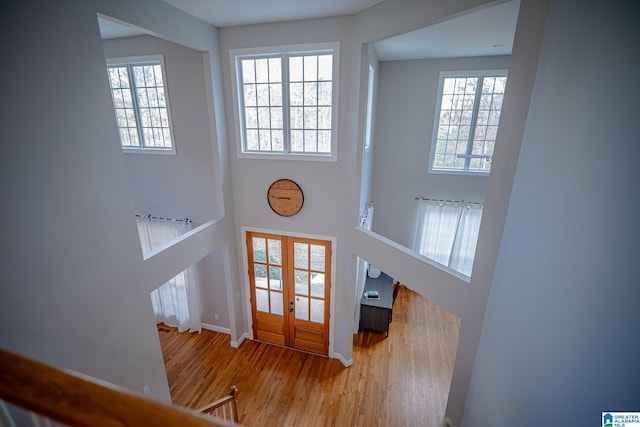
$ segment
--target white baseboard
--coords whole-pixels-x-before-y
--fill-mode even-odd
[[[342,355],[342,354],[334,352],[331,357],[336,359],[340,360],[342,364],[346,367],[349,367],[353,365],[353,359],[346,360]]]
[[[231,334],[230,328],[225,328],[205,323],[202,323],[202,328],[213,331],[226,334]],[[230,346],[234,348],[239,348],[245,339],[250,339],[252,338],[250,334],[245,332],[241,336],[237,341],[231,341]],[[337,359],[346,367],[350,367],[353,363],[353,359],[346,360],[343,356],[339,353],[334,352],[331,357]]]
[[[202,323],[202,328],[205,329],[229,335],[231,335],[231,329],[205,323]],[[239,347],[245,339],[251,339],[251,335],[249,333],[245,333],[236,341],[231,341],[230,346],[234,348],[239,348]]]
[[[205,329],[213,331],[230,335],[232,331],[228,328],[226,328],[210,324],[204,323],[202,323],[202,328]]]
[[[245,339],[250,339],[251,337],[249,333],[245,333],[237,340],[239,341],[231,341],[230,345],[234,348],[239,348],[242,343]]]

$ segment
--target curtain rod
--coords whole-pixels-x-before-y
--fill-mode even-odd
[[[149,214],[143,215],[136,214],[135,216],[139,218],[152,219],[168,221],[183,222],[190,224],[193,221],[188,218],[178,219],[173,218],[169,218],[153,216]]]
[[[360,216],[359,220],[360,226],[362,226],[367,218],[370,212],[373,207],[373,203],[374,202],[370,201],[365,212],[361,215]]]
[[[455,203],[468,203],[473,204],[482,205],[485,203],[481,202],[471,202],[463,200],[451,200],[439,199],[427,198],[422,196],[421,196],[414,197],[414,200],[432,201],[434,202]]]

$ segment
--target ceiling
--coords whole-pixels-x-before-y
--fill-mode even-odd
[[[492,7],[486,8],[408,33],[374,43],[375,48],[381,60],[399,60],[410,59],[500,55],[507,55],[511,53],[519,5],[519,0],[512,0]],[[270,0],[268,7],[264,7],[264,0],[163,0],[168,3],[217,27],[306,19],[352,14],[373,6],[383,0],[324,0],[320,1],[304,0]],[[138,30],[103,18],[99,18],[100,29],[103,39],[117,38],[145,34]]]
[[[251,24],[306,19],[353,14],[361,11],[381,2],[383,0],[270,0],[266,2],[262,0],[163,0],[166,2],[217,27],[224,27]]]
[[[423,58],[441,58],[502,55],[510,55],[513,43],[519,6],[519,0],[504,3],[461,16],[411,32],[373,43],[380,60],[397,60]]]
[[[126,37],[136,36],[146,34],[127,25],[120,24],[114,21],[100,17],[98,17],[98,22],[101,35],[103,40],[108,39],[112,39]]]

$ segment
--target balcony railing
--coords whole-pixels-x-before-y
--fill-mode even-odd
[[[187,409],[169,405],[137,394],[118,386],[67,370],[56,368],[28,358],[0,349],[0,399],[46,419],[67,425],[92,427],[99,426],[114,426],[215,427],[223,427],[232,425],[225,421],[214,417],[209,417]],[[11,417],[3,403],[0,407],[0,424],[12,425]]]

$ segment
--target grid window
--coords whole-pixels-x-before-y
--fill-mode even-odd
[[[334,82],[333,69],[334,55],[333,51],[314,51],[314,52],[253,56],[241,56],[236,59],[237,69],[241,119],[242,153],[261,153],[327,155],[332,155],[332,135]]]
[[[246,151],[284,151],[284,145],[282,62],[282,58],[259,58],[255,59],[245,59],[241,60],[243,81],[242,86],[243,91],[246,144]]]
[[[439,106],[432,145],[432,170],[451,171],[489,172],[494,148],[507,78],[506,71],[492,74],[456,76],[441,76]]]
[[[122,147],[133,150],[146,149],[155,151],[174,152],[168,103],[164,81],[161,60],[152,61],[110,64],[107,68],[118,128]]]

